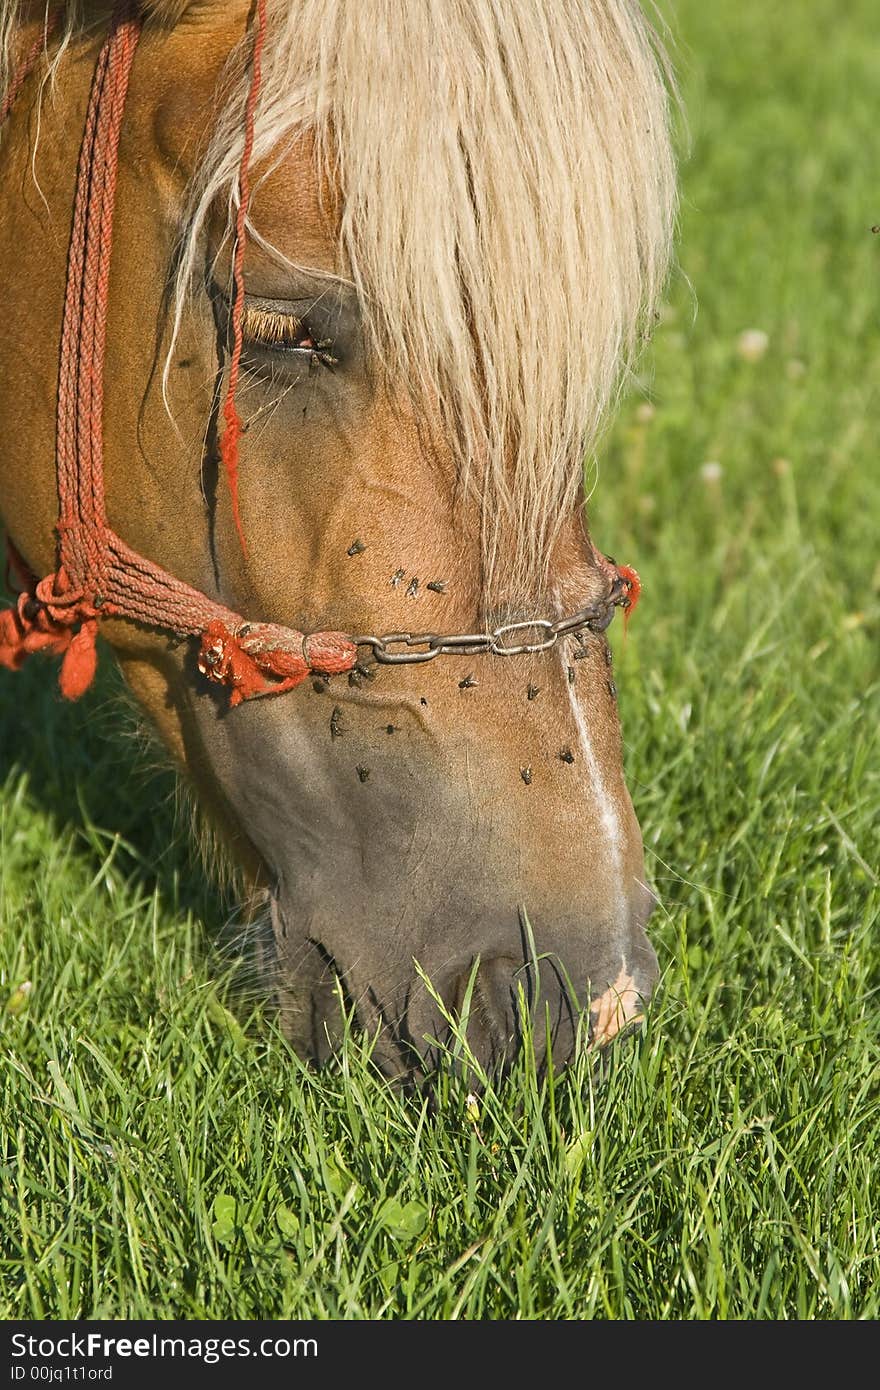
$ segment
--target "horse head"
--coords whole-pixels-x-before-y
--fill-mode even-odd
[[[637,822],[625,784],[606,622],[633,597],[633,579],[593,546],[584,517],[584,463],[663,285],[674,202],[664,58],[631,0],[493,4],[488,0],[272,3],[156,0],[114,16],[137,29],[119,138],[101,387],[71,432],[100,432],[102,505],[131,575],[142,558],[239,623],[212,642],[170,641],[153,611],[77,610],[84,629],[100,625],[132,690],[249,881],[269,902],[273,942],[272,986],[288,1036],[306,1054],[325,1057],[339,1029],[339,985],[390,1072],[430,1053],[445,1027],[440,1006],[470,1006],[470,1043],[487,1065],[508,1058],[518,1042],[523,999],[558,1061],[573,1054],[579,1010],[590,1004],[592,1043],[603,1044],[639,1015],[658,973],[645,927],[652,905]],[[0,4],[10,68],[35,45],[41,54],[2,130],[0,247],[16,271],[3,292],[0,505],[12,542],[30,572],[57,576],[58,344],[70,286],[74,178],[108,25],[107,6],[64,14],[41,52],[41,17]],[[299,634],[338,633],[350,657],[331,670],[303,645],[283,693],[247,700],[236,660],[260,661],[250,622]]]

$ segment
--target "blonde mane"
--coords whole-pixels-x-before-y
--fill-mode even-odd
[[[582,493],[585,455],[592,450],[657,304],[666,279],[675,211],[675,170],[670,133],[671,77],[662,47],[635,0],[271,0],[253,162],[281,160],[300,131],[314,128],[319,157],[342,189],[341,259],[360,295],[372,353],[394,385],[441,419],[465,477],[482,501],[486,582],[502,565],[508,593],[512,574],[525,595],[542,585],[555,538]],[[211,207],[237,204],[247,50],[243,44],[224,107],[185,209],[177,274],[178,318],[204,264],[204,227]],[[18,8],[16,0],[0,0],[0,45],[8,51]],[[144,7],[165,24],[180,18],[186,0],[154,0]]]

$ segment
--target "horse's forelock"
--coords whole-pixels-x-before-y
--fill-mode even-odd
[[[342,183],[342,257],[362,297],[368,333],[390,377],[427,403],[439,402],[462,467],[483,500],[485,560],[490,575],[499,552],[526,592],[540,584],[556,537],[582,488],[585,451],[594,444],[665,283],[675,208],[675,175],[669,128],[669,66],[636,0],[372,0],[277,0],[272,4],[254,158],[288,147],[296,128],[316,127],[317,148]],[[187,272],[197,264],[196,236],[212,201],[235,192],[241,133],[242,90],[237,91],[217,129],[191,210]]]

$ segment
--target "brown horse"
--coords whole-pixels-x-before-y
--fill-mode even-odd
[[[154,0],[59,5],[0,0],[1,91],[11,96],[0,138],[0,254],[5,265],[0,350],[0,506],[26,594],[3,630],[4,664],[16,666],[30,644],[64,648],[69,694],[87,685],[97,619],[129,685],[253,888],[269,899],[275,959],[272,985],[288,1035],[302,1052],[323,1058],[338,1034],[339,982],[391,1073],[429,1053],[442,1023],[421,972],[455,1010],[479,961],[468,1037],[487,1064],[510,1056],[518,1038],[520,993],[549,1025],[555,1059],[572,1055],[579,1007],[590,1001],[592,1043],[602,1045],[638,1015],[656,980],[641,837],[622,775],[620,735],[604,627],[634,583],[589,541],[584,518],[584,463],[664,286],[674,206],[666,60],[634,0]],[[97,592],[109,538],[119,538],[118,594],[187,592],[193,622]],[[90,215],[113,183],[97,232],[78,230],[75,200]],[[345,635],[438,634],[435,640],[353,643]],[[85,526],[85,485],[101,493]],[[432,657],[415,664],[387,662],[395,654]]]

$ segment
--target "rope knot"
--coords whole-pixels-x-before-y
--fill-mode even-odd
[[[15,670],[20,668],[27,656],[40,651],[62,656],[60,679],[61,693],[68,699],[78,699],[91,685],[96,669],[97,612],[81,591],[73,590],[63,568],[38,582],[30,575],[14,606],[0,613],[0,666]]]
[[[621,585],[622,596],[619,601],[623,609],[624,630],[626,631],[630,619],[633,615],[641,594],[641,581],[637,571],[633,567],[626,565],[617,565],[616,570],[617,577]]]
[[[235,706],[248,699],[281,693],[294,688],[313,670],[331,674],[352,669],[357,659],[357,647],[344,634],[327,632],[306,637],[301,633],[271,624],[244,624],[232,630],[220,619],[210,622],[203,634],[198,657],[198,669],[210,681],[230,688],[230,706]]]

